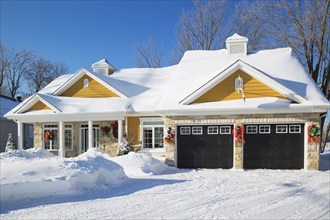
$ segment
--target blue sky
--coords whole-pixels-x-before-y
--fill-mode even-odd
[[[139,42],[146,42],[150,37],[155,39],[157,44],[161,44],[164,51],[165,57],[176,44],[174,33],[174,28],[178,21],[178,16],[182,10],[190,10],[194,7],[192,1],[74,1],[7,1],[1,0],[1,15],[0,19],[1,41],[5,46],[20,49],[24,47],[35,51],[38,55],[57,62],[64,62],[70,69],[72,73],[83,67],[90,69],[91,64],[105,57],[118,69],[134,67],[135,45]]]

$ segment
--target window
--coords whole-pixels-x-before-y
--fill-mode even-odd
[[[180,127],[180,135],[190,135],[190,127]]]
[[[142,136],[142,147],[146,149],[155,149],[164,148],[164,143],[163,139],[164,135],[164,121],[159,119],[160,118],[143,118],[145,119],[141,119],[142,133],[141,138]]]
[[[249,125],[251,126],[247,126],[246,129],[246,133],[249,134],[257,134],[257,126],[255,125]]]
[[[202,127],[192,127],[192,134],[195,135],[199,135],[203,134]]]
[[[44,149],[49,150],[57,150],[58,148],[58,129],[56,124],[46,124],[45,123],[43,132],[43,136],[44,142],[43,140],[44,145]]]
[[[218,126],[208,126],[208,134],[210,135],[214,134],[218,134],[219,132],[218,133],[218,129],[219,131]]]
[[[65,125],[65,149],[68,150],[73,150],[73,137],[72,132],[73,134],[72,125]]]
[[[89,87],[89,80],[88,79],[84,79],[83,84],[84,89],[85,88]]]
[[[270,125],[260,125],[259,128],[259,133],[262,134],[269,134],[270,132]]]
[[[287,125],[276,125],[276,133],[287,133]]]
[[[290,125],[289,128],[289,132],[292,133],[301,133],[301,126],[299,125]]]
[[[231,127],[229,126],[220,126],[220,134],[230,134],[231,132]]]

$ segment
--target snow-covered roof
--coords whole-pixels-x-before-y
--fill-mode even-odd
[[[236,33],[226,39],[226,41],[248,41],[248,38],[241,36]]]
[[[0,95],[0,118],[4,118],[4,115],[19,104],[19,102],[15,101],[15,100],[5,96]]]
[[[68,114],[88,112],[96,112],[100,113],[119,112],[123,114],[157,114],[161,115],[204,114],[210,113],[223,114],[238,114],[256,112],[262,113],[271,112],[326,112],[329,108],[329,103],[313,80],[305,71],[303,67],[293,55],[291,48],[278,48],[280,49],[265,50],[252,54],[228,54],[227,49],[208,51],[187,51],[177,65],[161,68],[136,68],[119,70],[108,76],[82,69],[92,77],[99,80],[109,88],[112,88],[122,94],[121,98],[77,98],[56,96],[56,92],[64,86],[78,74],[83,74],[78,71],[75,75],[67,75],[59,77],[39,92],[41,98],[53,105],[64,114]],[[227,75],[235,68],[254,72],[260,79],[264,79],[266,85],[278,87],[278,91],[282,91],[289,99],[282,99],[270,97],[241,100],[194,104],[183,102],[193,95],[213,80]],[[237,39],[242,38],[236,34],[230,38]],[[24,114],[38,114],[43,112],[39,111]],[[15,114],[16,108],[7,115]],[[41,110],[45,112],[50,110]]]
[[[105,59],[102,59],[99,61],[93,64],[92,65],[93,70],[95,68],[102,68],[106,67],[112,69],[112,70],[116,70],[116,68],[112,65],[110,64],[108,60],[104,58]]]

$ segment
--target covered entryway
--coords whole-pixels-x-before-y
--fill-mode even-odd
[[[224,168],[228,169],[233,167],[233,144],[232,125],[183,125],[181,126],[177,126],[177,167],[182,168]]]
[[[304,166],[304,124],[258,124],[260,125],[252,124],[247,124],[245,127],[245,135],[244,135],[246,143],[244,145],[243,167],[247,169],[302,169]]]

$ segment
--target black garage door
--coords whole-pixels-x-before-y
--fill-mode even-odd
[[[245,125],[245,135],[244,135],[246,143],[244,145],[244,168],[249,169],[257,169],[261,168],[272,169],[301,169],[304,165],[304,124],[288,124],[256,125],[250,124],[252,125]]]
[[[200,125],[192,126],[177,126],[177,166],[180,168],[228,168],[228,169],[233,167],[233,144],[232,125]]]

